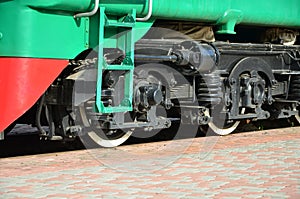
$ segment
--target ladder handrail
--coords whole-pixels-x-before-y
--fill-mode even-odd
[[[100,0],[95,0],[94,7],[92,11],[83,13],[79,13],[74,15],[74,18],[84,17],[88,17],[92,16],[97,13],[97,12],[99,8],[99,4]]]
[[[153,10],[153,0],[148,0],[148,12],[146,16],[142,18],[136,18],[136,21],[147,21],[151,18]]]

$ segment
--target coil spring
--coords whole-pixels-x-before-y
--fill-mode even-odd
[[[294,100],[298,100],[299,102],[300,98],[300,75],[295,75],[297,76],[292,76],[291,79],[290,84],[289,95],[289,99]]]
[[[202,75],[198,82],[198,86],[197,93],[198,101],[201,103],[214,105],[219,104],[222,100],[222,84],[221,77],[219,74],[215,73],[210,73],[212,74],[206,74]]]

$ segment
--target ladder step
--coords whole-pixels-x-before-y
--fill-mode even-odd
[[[105,14],[105,7],[100,7],[99,23],[99,44],[103,43],[107,39],[105,36],[105,27],[114,27],[115,31],[120,33],[115,41],[116,48],[120,48],[124,51],[125,57],[121,64],[108,64],[104,58],[104,45],[99,45],[98,56],[98,69],[97,73],[98,77],[97,81],[96,100],[96,108],[99,113],[111,113],[132,111],[133,109],[132,105],[133,95],[133,83],[134,61],[134,36],[136,17],[136,10],[134,9],[127,15],[117,20],[115,19],[109,18],[109,16]],[[123,89],[120,89],[120,91],[116,91],[116,95],[120,92],[124,93],[124,97],[119,106],[115,106],[102,92],[103,88],[102,81],[103,75],[102,77],[103,70],[127,71],[125,75]],[[123,29],[128,29],[128,31],[123,31]],[[119,31],[119,27],[121,27]]]
[[[132,108],[128,106],[118,106],[114,107],[105,107],[105,110],[104,108],[103,113],[112,113],[123,112],[132,111]]]
[[[121,27],[128,28],[132,28],[136,25],[134,23],[124,22],[118,22],[106,21],[105,26],[106,27]]]
[[[107,70],[133,70],[134,68],[134,66],[132,65],[106,65],[104,69]]]

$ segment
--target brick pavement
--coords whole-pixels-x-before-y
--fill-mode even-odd
[[[228,199],[241,198],[300,198],[300,127],[239,134],[222,137],[210,137],[163,142],[124,146],[113,149],[97,149],[67,152],[0,159],[0,198],[102,198],[106,199],[125,198],[220,198]]]

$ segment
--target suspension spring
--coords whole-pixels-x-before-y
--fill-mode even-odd
[[[300,100],[300,75],[296,75],[291,77],[290,85],[289,94],[289,99],[294,100]]]
[[[221,103],[223,94],[222,91],[222,82],[220,74],[216,73],[212,73],[208,74],[203,74],[198,80],[198,86],[197,93],[198,101],[202,104],[206,105],[208,104],[215,105]]]

